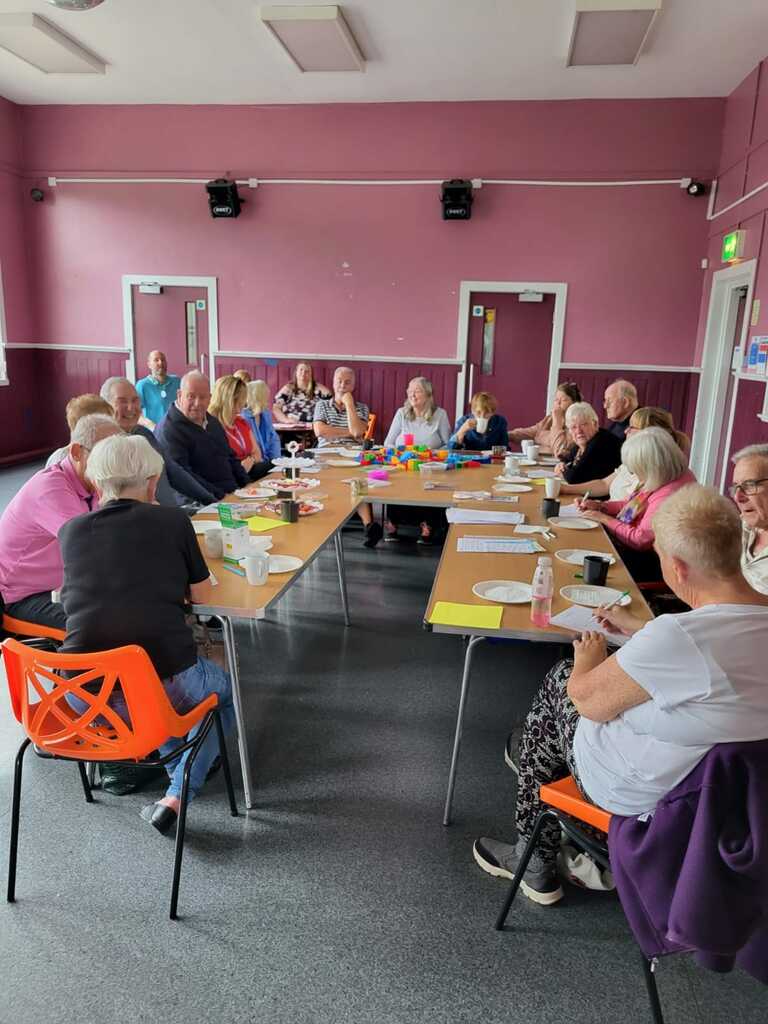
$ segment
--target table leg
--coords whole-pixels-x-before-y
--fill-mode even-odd
[[[451,821],[451,812],[463,726],[463,722],[468,691],[472,659],[475,646],[482,641],[485,637],[478,636],[470,638],[466,647],[462,681],[453,748],[443,820],[443,825],[448,826]]]
[[[242,694],[240,686],[236,647],[233,624],[229,617],[220,615],[222,623],[225,650],[228,669],[231,677],[233,700],[238,732],[238,742],[244,789],[244,796],[246,808],[251,809],[253,805],[252,794],[253,788],[250,769],[250,762],[247,742],[245,718],[243,708]]]
[[[341,530],[337,530],[334,536],[334,541],[338,571],[342,603],[344,615],[345,625],[350,627],[350,622],[347,591],[342,539]]]

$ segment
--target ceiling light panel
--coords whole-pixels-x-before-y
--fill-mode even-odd
[[[105,74],[106,64],[74,41],[45,19],[33,13],[0,14],[0,48],[6,50],[27,63],[47,74]]]
[[[261,19],[299,69],[303,72],[365,71],[365,60],[350,30],[338,5],[323,5],[319,6],[261,6],[260,11]]]
[[[567,62],[568,67],[586,66],[633,65],[639,58],[652,26],[662,6],[662,0],[577,0],[574,23]]]

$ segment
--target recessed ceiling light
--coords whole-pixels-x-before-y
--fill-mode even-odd
[[[35,14],[0,14],[0,48],[4,49],[46,74],[105,74],[107,64],[74,41],[45,19]]]
[[[576,0],[575,17],[567,61],[568,67],[583,66],[634,65],[639,58],[652,26],[662,6],[662,0]]]
[[[77,11],[81,11],[90,10],[100,5],[105,0],[47,0],[50,4],[62,10]]]
[[[296,65],[303,72],[350,71],[365,71],[365,60],[350,30],[338,5],[316,6],[264,6],[259,9],[261,19]]]

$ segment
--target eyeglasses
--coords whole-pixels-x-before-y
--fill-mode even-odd
[[[728,489],[731,497],[735,497],[737,492],[741,491],[744,496],[751,496],[759,492],[761,484],[768,482],[768,478],[761,478],[753,480],[747,480],[737,484],[732,484]]]

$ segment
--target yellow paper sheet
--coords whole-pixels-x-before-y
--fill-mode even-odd
[[[259,533],[271,531],[278,528],[292,525],[282,520],[277,520],[258,515],[254,515],[246,520],[249,527],[250,532]]]
[[[429,621],[433,624],[473,627],[487,629],[498,629],[501,625],[503,610],[501,606],[484,606],[438,601],[435,605]]]

